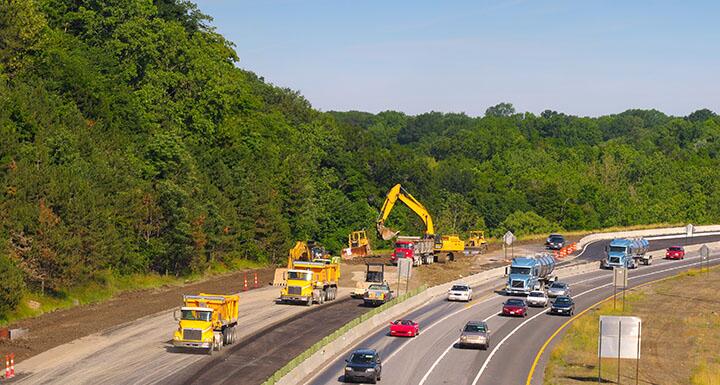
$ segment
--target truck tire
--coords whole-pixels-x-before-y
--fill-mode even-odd
[[[230,341],[229,332],[229,328],[226,328],[222,330],[222,341],[223,345],[229,345]]]

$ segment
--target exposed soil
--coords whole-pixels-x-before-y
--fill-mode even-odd
[[[12,341],[8,340],[0,340],[0,352],[14,352],[16,363],[55,347],[85,336],[141,318],[161,311],[170,309],[181,305],[183,294],[204,292],[215,293],[235,293],[243,290],[245,274],[247,274],[249,289],[254,287],[254,273],[258,273],[258,283],[261,288],[273,280],[274,267],[215,276],[210,279],[181,286],[162,287],[156,289],[125,292],[110,300],[95,304],[80,306],[48,313],[12,324],[9,328],[21,328],[29,330],[29,337]]]

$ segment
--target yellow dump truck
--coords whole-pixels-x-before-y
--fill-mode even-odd
[[[197,295],[183,295],[184,305],[175,314],[175,318],[178,322],[178,328],[173,335],[173,346],[180,348],[189,348],[206,349],[208,354],[212,354],[213,350],[219,350],[222,346],[231,344],[235,341],[239,312],[239,295],[234,295],[201,294]]]
[[[313,302],[321,304],[327,301],[334,300],[337,296],[338,284],[340,276],[339,257],[334,257],[329,259],[325,259],[317,258],[312,261],[294,261],[292,268],[286,273],[286,283],[281,292],[280,300],[284,303],[300,303],[310,306]]]

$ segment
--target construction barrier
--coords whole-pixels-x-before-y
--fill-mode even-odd
[[[9,379],[14,377],[15,375],[14,362],[14,353],[10,353],[5,356],[6,362],[5,375],[5,379]]]

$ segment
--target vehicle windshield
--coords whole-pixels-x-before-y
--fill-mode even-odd
[[[679,247],[676,246],[668,248],[669,251],[681,251],[683,250],[682,247]]]
[[[467,286],[459,285],[455,285],[450,289],[453,291],[467,291],[469,288]]]
[[[385,290],[388,288],[384,285],[380,285],[374,284],[375,285],[370,285],[368,288],[368,290]]]
[[[519,267],[511,266],[510,270],[510,274],[516,274],[529,275],[531,270],[529,267]]]
[[[409,243],[405,243],[397,242],[399,243],[395,243],[395,248],[398,249],[398,248],[403,249],[407,249],[411,248],[411,245]]]
[[[617,252],[624,253],[626,250],[627,249],[623,246],[610,246],[609,248],[609,252]]]
[[[564,241],[564,238],[561,236],[551,236],[549,239],[550,242],[560,242]]]
[[[464,329],[465,332],[485,332],[486,330],[486,325],[482,323],[477,323],[479,324],[466,324],[465,328]]]
[[[551,284],[550,288],[555,289],[561,289],[565,288],[565,284],[561,283],[555,283]]]
[[[544,297],[544,293],[542,292],[532,292],[528,294],[530,295],[528,296],[533,297]]]
[[[288,279],[291,280],[296,280],[311,281],[312,272],[299,272],[289,271],[288,274]]]
[[[568,304],[572,301],[568,298],[564,298],[560,297],[561,298],[556,299],[555,304]]]
[[[182,310],[181,320],[200,321],[204,321],[209,322],[211,319],[212,311],[186,310]]]
[[[515,306],[523,306],[524,304],[523,300],[517,299],[509,299],[508,301],[507,299],[506,305]]]
[[[398,320],[393,323],[396,325],[413,325],[413,321],[409,320]]]
[[[373,359],[375,358],[373,354],[361,353],[353,353],[350,362],[353,363],[366,364],[371,363],[375,360]]]

